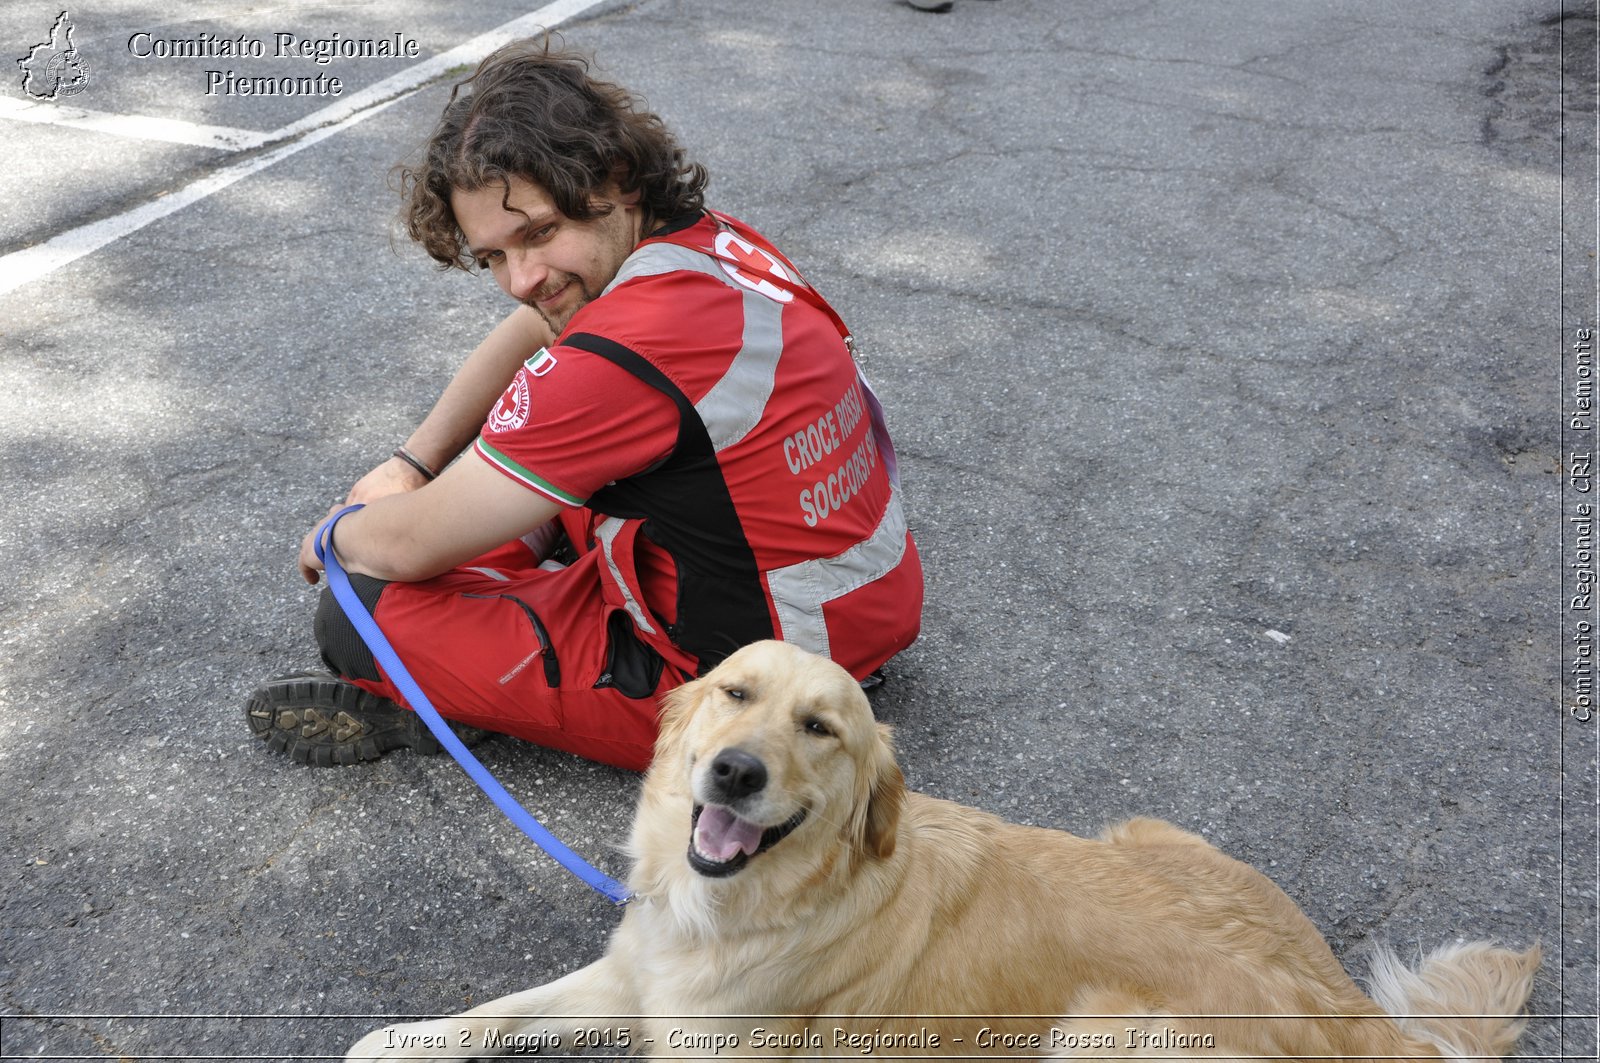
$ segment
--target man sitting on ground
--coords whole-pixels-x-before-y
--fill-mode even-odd
[[[923,574],[901,507],[892,449],[877,402],[852,361],[849,337],[837,314],[761,234],[704,206],[705,168],[690,163],[659,119],[622,88],[590,77],[583,57],[523,41],[498,50],[453,94],[419,164],[403,173],[407,230],[444,267],[487,269],[519,307],[471,354],[403,448],[356,483],[346,502],[366,504],[338,522],[333,549],[402,660],[443,715],[462,725],[505,733],[630,769],[647,765],[654,744],[659,697],[753,640],[776,637],[831,656],[861,679],[909,644],[919,631]],[[252,694],[245,708],[253,732],[298,761],[325,765],[370,760],[395,747],[437,748],[326,592],[315,625],[324,660],[337,676],[295,675],[270,682]],[[310,583],[319,579],[312,532],[301,546],[300,569]]]

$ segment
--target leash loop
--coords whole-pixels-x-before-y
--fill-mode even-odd
[[[546,854],[614,904],[623,905],[633,899],[633,894],[622,884],[595,868],[551,833],[509,793],[448,726],[410,674],[369,611],[356,594],[332,546],[334,525],[343,517],[363,506],[356,504],[345,507],[327,519],[316,534],[315,549],[327,572],[329,589],[388,677],[434,736],[501,811]]]

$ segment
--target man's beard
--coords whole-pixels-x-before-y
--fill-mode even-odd
[[[575,314],[596,297],[596,296],[578,276],[572,276],[564,283],[576,286],[579,296],[578,302],[565,315],[565,320],[559,324],[537,302],[540,292],[523,301],[525,305],[534,310],[549,326],[553,335],[559,336]]]

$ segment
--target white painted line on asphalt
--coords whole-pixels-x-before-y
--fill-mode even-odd
[[[79,129],[128,138],[157,141],[233,151],[259,147],[274,136],[259,131],[199,124],[177,119],[107,113],[49,103],[26,101],[0,95],[0,118]]]
[[[473,64],[505,42],[559,25],[598,4],[602,0],[557,0],[540,9],[478,36],[457,47],[415,65],[270,134],[262,135],[264,144],[295,137],[274,150],[217,171],[178,190],[115,216],[65,231],[40,244],[0,257],[0,296],[41,278],[112,242],[207,197],[373,115],[454,67]],[[140,116],[101,115],[102,120],[125,122]]]
[[[582,14],[602,0],[557,0],[540,9],[471,39],[461,45],[416,64],[282,128],[270,135],[270,141],[286,138],[343,118],[367,106],[410,91],[456,67],[475,64],[496,48],[515,39],[532,35]]]
[[[43,277],[112,242],[228,187],[237,182],[380,112],[402,97],[396,97],[349,117],[337,124],[326,126],[269,152],[230,166],[204,177],[173,193],[155,199],[123,213],[64,232],[44,242],[0,258],[0,296]]]

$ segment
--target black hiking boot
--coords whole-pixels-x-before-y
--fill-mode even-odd
[[[249,728],[273,750],[284,753],[299,763],[324,767],[371,761],[396,748],[409,748],[421,755],[436,755],[444,750],[419,716],[399,705],[326,673],[297,673],[270,680],[251,694],[245,707]],[[452,723],[451,728],[466,744],[480,741],[488,732]]]

